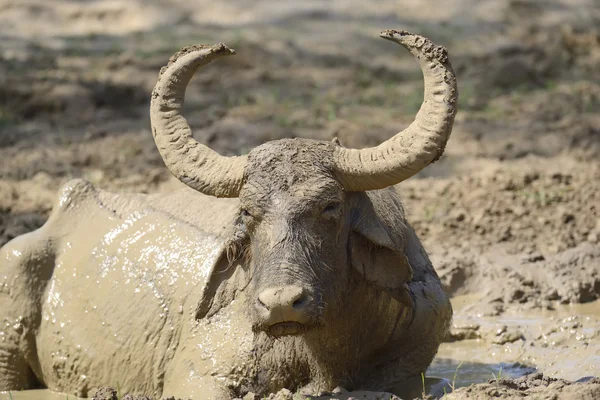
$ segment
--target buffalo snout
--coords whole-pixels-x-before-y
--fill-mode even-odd
[[[313,298],[307,290],[299,286],[293,285],[287,285],[285,286],[273,287],[265,289],[259,293],[256,304],[259,317],[263,320],[262,324],[267,331],[275,336],[280,336],[298,334],[305,330],[306,326],[310,321],[311,307],[313,304]]]

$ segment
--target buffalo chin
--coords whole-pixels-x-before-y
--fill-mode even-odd
[[[303,324],[298,322],[288,321],[284,321],[272,325],[267,328],[268,334],[275,337],[292,336],[299,335],[307,331],[307,326]]]

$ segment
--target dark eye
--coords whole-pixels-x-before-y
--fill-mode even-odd
[[[243,209],[241,209],[241,213],[242,217],[249,217],[253,216],[247,211],[249,210]]]
[[[340,208],[341,204],[340,202],[331,202],[323,209],[323,213],[331,213],[336,211]]]

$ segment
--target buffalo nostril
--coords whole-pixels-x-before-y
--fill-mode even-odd
[[[269,310],[269,308],[260,298],[260,296],[257,300],[257,303],[259,307],[264,308],[268,310]]]
[[[302,296],[294,301],[292,305],[293,308],[299,308],[303,307],[306,303],[307,302],[307,298],[306,296]]]

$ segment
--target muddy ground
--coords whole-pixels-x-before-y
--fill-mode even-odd
[[[373,146],[409,125],[422,100],[422,82],[418,68],[407,52],[377,37],[381,29],[396,28],[418,32],[447,47],[459,81],[460,109],[444,158],[400,186],[411,222],[423,240],[456,307],[455,324],[428,375],[442,376],[458,387],[506,374],[513,378],[536,369],[549,376],[573,380],[600,373],[600,67],[600,2],[593,0],[453,0],[441,3],[431,0],[362,2],[358,1],[329,2],[134,0],[61,1],[35,0],[0,0],[0,245],[44,223],[59,185],[80,176],[103,188],[118,191],[146,192],[167,191],[179,186],[164,167],[149,132],[148,99],[159,69],[173,52],[187,44],[226,42],[238,53],[203,70],[188,88],[185,112],[199,140],[226,155],[242,154],[263,141],[287,137],[338,138],[347,147]],[[457,391],[458,398],[468,398],[504,388],[504,383],[480,385],[481,392]]]
[[[547,399],[595,399],[600,397],[600,379],[596,378],[585,379],[575,382],[571,382],[556,378],[552,378],[540,373],[534,373],[515,379],[498,379],[474,386],[456,389],[456,391],[448,394],[444,398],[448,400],[475,400],[496,398],[505,400],[522,398],[526,398],[542,400]],[[283,390],[270,396],[265,400],[357,400],[361,399],[382,400],[402,400],[398,397],[388,393],[362,392],[334,393],[320,397],[304,396],[296,396],[287,390]],[[92,400],[119,400],[117,392],[114,388],[102,388],[96,394]],[[125,395],[120,400],[152,400],[150,397]],[[241,400],[259,400],[258,396],[248,395]],[[182,400],[168,397],[162,400]]]

